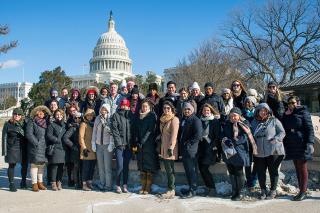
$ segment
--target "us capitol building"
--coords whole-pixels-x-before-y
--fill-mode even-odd
[[[85,75],[70,76],[72,79],[72,87],[81,88],[91,85],[96,82],[99,83],[107,83],[113,80],[121,81],[126,78],[133,76],[132,71],[132,61],[129,57],[129,51],[122,36],[117,33],[115,27],[115,22],[112,16],[112,12],[110,12],[110,17],[108,23],[108,31],[102,34],[98,40],[96,45],[93,51],[93,57],[89,60],[90,66],[90,73]]]

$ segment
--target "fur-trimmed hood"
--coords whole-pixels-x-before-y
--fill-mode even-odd
[[[36,115],[36,112],[39,111],[44,111],[47,116],[50,116],[51,114],[50,109],[43,105],[41,105],[36,107],[31,111],[30,116],[33,120],[34,119]]]
[[[87,96],[89,90],[94,90],[96,94],[96,99],[98,97],[99,93],[99,89],[95,86],[88,86],[85,91],[85,95]]]

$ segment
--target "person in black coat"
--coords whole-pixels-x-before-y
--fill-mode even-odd
[[[223,137],[222,142],[223,156],[223,160],[225,161],[229,174],[231,182],[232,188],[232,195],[231,200],[236,201],[240,200],[240,193],[244,185],[245,180],[243,172],[243,167],[250,166],[249,149],[249,142],[252,146],[254,155],[258,152],[252,135],[250,130],[249,123],[242,117],[242,113],[240,109],[235,107],[230,110],[229,118],[223,127]]]
[[[9,183],[9,191],[16,192],[17,190],[14,183],[14,170],[17,163],[21,163],[21,178],[22,176],[21,184],[21,188],[26,188],[27,165],[25,153],[27,148],[27,142],[25,136],[25,125],[23,117],[23,111],[19,108],[15,108],[13,111],[12,118],[4,124],[2,131],[2,156],[5,156],[5,162],[9,164],[8,170],[7,171]]]
[[[27,125],[26,131],[26,135],[28,142],[28,159],[31,164],[31,169],[30,169],[32,184],[32,188],[34,192],[38,192],[40,188],[40,190],[46,190],[46,188],[43,184],[43,174],[46,161],[47,163],[46,150],[46,141],[45,136],[47,127],[49,123],[50,111],[46,106],[41,105],[41,106],[36,107],[31,111],[30,115],[30,119]]]
[[[51,172],[50,171],[51,177],[51,189],[54,191],[61,190],[62,188],[63,167],[65,162],[65,147],[63,141],[62,143],[62,138],[64,134],[66,131],[66,126],[64,120],[64,111],[61,109],[57,109],[59,110],[55,111],[54,116],[55,120],[48,126],[47,133],[47,143],[48,149],[52,149],[52,153],[48,152],[47,151],[48,158],[48,162],[50,166]]]
[[[190,101],[189,96],[189,92],[187,88],[183,87],[184,88],[179,89],[179,97],[176,104],[176,115],[179,119],[180,121],[183,117],[183,107],[185,103]]]
[[[233,103],[234,107],[239,107],[242,111],[244,107],[244,103],[246,96],[247,98],[247,94],[245,90],[244,86],[240,80],[236,80],[232,82],[230,90],[231,90],[232,95],[233,99]]]
[[[310,114],[305,106],[298,106],[299,98],[295,96],[288,97],[288,109],[283,115],[282,119],[282,123],[286,133],[284,140],[284,146],[286,155],[284,160],[293,160],[295,167],[299,185],[300,192],[292,199],[295,201],[299,201],[303,200],[306,196],[308,178],[307,161],[312,160],[312,156],[314,151],[313,143],[314,145],[314,131],[312,123]]]
[[[285,111],[285,107],[286,103],[283,100],[283,98],[281,92],[278,87],[278,83],[272,81],[268,83],[268,87],[267,89],[265,101],[271,109],[274,116],[281,121],[282,119],[283,114]]]
[[[80,113],[84,114],[87,110],[88,109],[93,109],[98,116],[99,112],[99,108],[100,109],[98,105],[97,104],[97,100],[99,91],[97,87],[93,86],[89,86],[86,90],[86,97],[84,101],[83,101],[81,106],[80,107]]]
[[[183,197],[188,198],[192,197],[196,195],[197,185],[197,160],[198,144],[202,137],[202,127],[201,120],[195,115],[195,111],[194,107],[190,102],[186,102],[183,108],[184,116],[181,121],[180,132],[178,138],[181,140],[179,140],[181,151],[183,165],[185,170],[189,186],[189,191],[183,191],[182,194]]]
[[[221,121],[225,120],[226,116],[224,102],[222,98],[214,92],[214,83],[210,82],[207,82],[204,87],[205,89],[205,96],[200,102],[198,106],[198,112],[197,114],[199,118],[201,115],[201,110],[200,110],[205,103],[209,104],[218,110],[220,114],[220,117]]]
[[[210,165],[215,164],[217,156],[218,148],[221,146],[220,141],[220,133],[221,125],[219,120],[215,118],[215,115],[219,115],[219,112],[210,105],[205,103],[202,108],[202,114],[200,118],[202,123],[202,137],[199,143],[198,150],[198,162],[200,173],[208,190],[207,193],[208,196],[213,196],[216,194],[215,185],[211,172],[209,170]]]
[[[67,175],[70,176],[70,180],[70,181],[76,189],[81,189],[81,174],[80,167],[81,169],[80,162],[80,155],[79,134],[79,130],[81,119],[81,113],[78,112],[73,115],[72,119],[68,125],[68,128],[66,132],[63,137],[63,143],[65,144],[66,148],[66,158],[70,164],[70,174]],[[72,180],[71,176],[74,176]]]
[[[168,101],[172,103],[175,108],[176,108],[178,99],[179,99],[179,94],[176,93],[176,83],[173,81],[169,81],[167,84],[167,92],[164,97],[160,98],[159,103],[158,112],[157,117],[161,117],[163,113],[163,106],[166,101]]]
[[[138,168],[141,174],[141,179],[142,189],[138,192],[141,194],[149,194],[151,191],[151,189],[153,174],[157,172],[159,168],[159,160],[158,155],[156,150],[157,146],[156,141],[155,143],[156,133],[157,121],[155,113],[151,111],[152,104],[148,100],[144,100],[141,105],[140,115],[135,120],[135,136],[136,144],[138,148]]]
[[[132,125],[133,115],[130,109],[130,101],[125,98],[120,101],[120,109],[115,113],[113,115],[111,119],[111,129],[114,141],[115,147],[116,147],[115,151],[117,166],[116,186],[117,184],[116,193],[128,192],[127,183],[128,180],[129,164],[132,155],[131,150],[132,134]],[[123,192],[121,189],[120,184],[121,180],[121,176],[123,176]]]

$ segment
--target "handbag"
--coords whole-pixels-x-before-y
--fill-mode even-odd
[[[225,138],[224,140],[223,138],[221,145],[222,143],[222,149],[226,157],[226,159],[228,159],[237,154],[237,152],[233,144],[232,140],[231,140],[227,138]]]
[[[275,142],[277,143],[272,143],[272,155],[285,155],[285,153],[284,146],[282,142]]]
[[[54,153],[54,151],[55,145],[49,145],[46,149],[46,153],[48,156],[52,156]]]

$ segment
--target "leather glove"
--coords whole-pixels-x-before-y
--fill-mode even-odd
[[[310,155],[311,156],[314,152],[314,147],[312,143],[308,143],[307,146],[307,150],[306,150],[308,155]]]
[[[88,149],[84,149],[83,152],[84,157],[88,157],[88,155],[90,151]]]
[[[173,150],[169,148],[167,151],[168,156],[171,157],[173,156]]]

